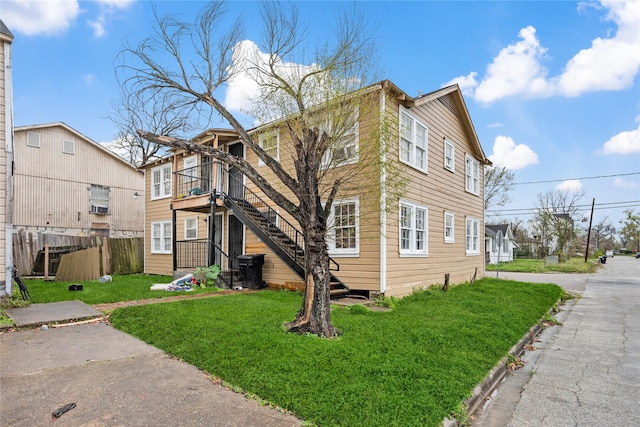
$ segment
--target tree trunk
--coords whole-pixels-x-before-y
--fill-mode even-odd
[[[340,334],[331,322],[330,301],[330,278],[328,256],[325,240],[320,241],[305,243],[306,249],[305,267],[306,275],[303,304],[295,319],[285,325],[289,331],[302,334],[309,333],[328,338],[333,338]]]

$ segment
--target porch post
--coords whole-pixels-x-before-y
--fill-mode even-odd
[[[216,199],[216,189],[214,188],[211,194],[210,207],[209,227],[208,246],[208,261],[207,266],[215,265],[215,221]]]
[[[177,271],[177,241],[176,243],[177,237],[177,213],[175,209],[172,209],[172,254],[173,272]]]

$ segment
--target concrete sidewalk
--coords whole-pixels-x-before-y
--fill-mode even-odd
[[[554,427],[575,426],[588,427],[640,425],[640,281],[640,260],[621,256],[608,259],[606,264],[595,274],[590,275],[505,273],[501,278],[523,281],[556,283],[570,291],[579,293],[579,297],[563,307],[558,317],[562,325],[548,328],[533,345],[536,349],[525,354],[526,366],[508,376],[472,423],[474,427],[498,426],[525,427]]]
[[[153,347],[100,321],[100,312],[85,304],[76,301],[68,303],[37,304],[12,312],[12,318],[20,324],[33,326],[61,321],[61,313],[69,319],[98,319],[92,323],[0,333],[0,426],[50,426],[52,421],[52,412],[69,403],[75,403],[77,407],[62,415],[55,423],[59,426],[254,426],[258,427],[299,426],[301,421],[280,411],[259,404],[212,382],[197,368],[173,358]]]

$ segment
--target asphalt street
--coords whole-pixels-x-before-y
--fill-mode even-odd
[[[534,347],[523,356],[526,366],[508,375],[484,406],[482,412],[474,414],[473,427],[498,426],[521,427],[534,426],[557,427],[574,426],[586,427],[617,426],[639,426],[640,420],[640,261],[630,257],[617,256],[609,259],[597,273],[588,275],[552,274],[500,273],[500,278],[521,281],[555,283],[579,296],[564,306],[557,317],[561,325],[547,328],[534,343]]]

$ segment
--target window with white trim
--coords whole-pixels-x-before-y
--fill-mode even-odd
[[[68,154],[75,154],[75,145],[74,141],[70,140],[63,140],[62,149],[63,153]]]
[[[320,135],[325,131],[329,135],[330,141],[328,149],[324,153],[322,161],[322,167],[326,168],[332,166],[342,166],[359,162],[359,108],[355,107],[351,112],[344,112],[340,118],[319,125]]]
[[[27,132],[27,138],[26,145],[32,147],[36,148],[40,148],[40,135],[39,133],[31,132]]]
[[[110,191],[110,187],[106,186],[97,185],[91,184],[90,189],[90,212],[96,214],[109,214]]]
[[[190,218],[186,218],[184,221],[184,226],[185,240],[190,240],[197,239],[198,235],[198,219],[194,217]]]
[[[467,192],[477,195],[479,195],[479,162],[475,159],[468,155],[467,154],[465,158],[466,168],[466,186],[465,188]]]
[[[428,224],[428,209],[424,206],[419,205],[404,201],[400,201],[399,233],[400,245],[399,251],[401,255],[428,255],[428,250],[427,228]]]
[[[163,221],[159,222],[151,222],[151,253],[158,254],[170,254],[172,251],[172,226],[171,221]]]
[[[171,163],[163,165],[151,169],[151,191],[152,189],[151,200],[169,197],[171,196],[172,168]]]
[[[445,138],[444,143],[444,168],[452,172],[456,171],[455,170],[455,151],[454,144],[450,141]]]
[[[330,254],[336,256],[359,255],[359,199],[345,199],[343,200],[334,201],[328,223],[327,241]]]
[[[198,161],[197,155],[193,155],[188,157],[184,157],[183,162],[184,169],[183,172],[184,182],[189,183],[195,181],[197,178],[198,173],[197,169]]]
[[[454,214],[446,212],[444,214],[444,243],[454,243]]]
[[[272,158],[277,161],[279,161],[279,132],[269,132],[271,133],[266,133],[259,136],[259,144],[262,149]],[[263,166],[266,164],[261,160],[259,160],[259,166]]]
[[[469,255],[477,255],[480,253],[479,240],[479,220],[474,218],[466,217],[466,253]]]
[[[400,161],[426,173],[427,171],[427,151],[428,127],[409,113],[407,109],[400,107]]]

